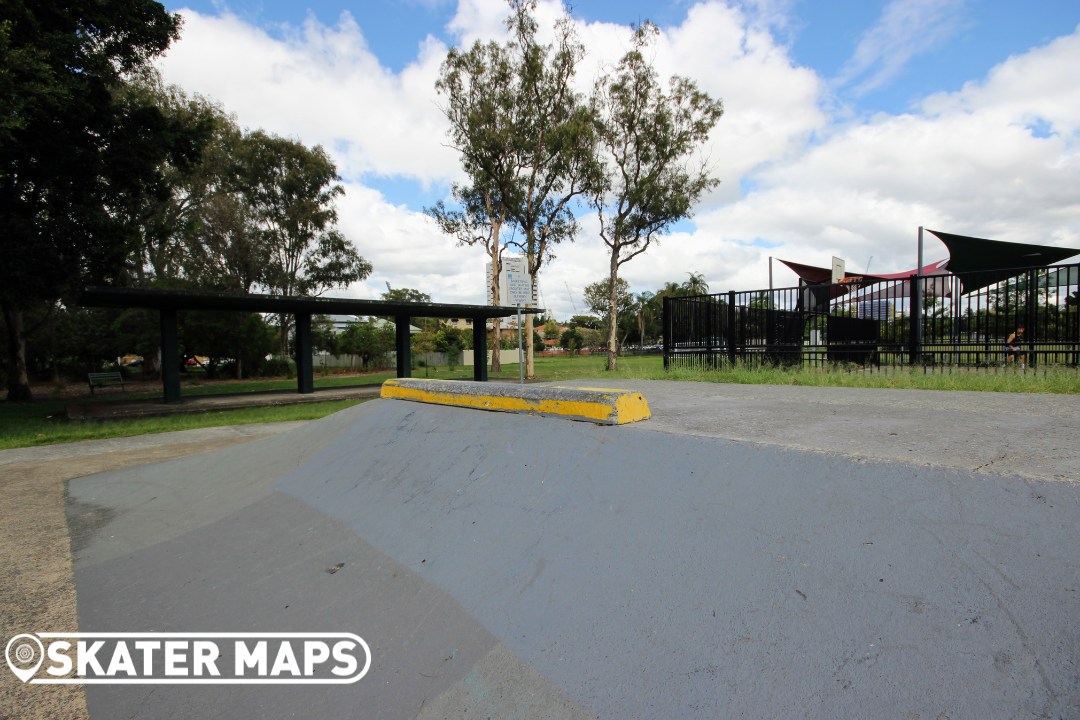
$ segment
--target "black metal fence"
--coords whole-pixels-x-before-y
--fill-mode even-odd
[[[1022,358],[1031,366],[1078,366],[1080,356],[1080,265],[1057,265],[954,275],[937,275],[876,282],[861,281],[684,297],[669,297],[664,300],[664,360],[666,368],[712,368],[735,361],[776,365],[818,365],[846,363],[868,366],[996,367],[1006,362],[1005,342],[1019,328],[1025,328],[1020,344]]]

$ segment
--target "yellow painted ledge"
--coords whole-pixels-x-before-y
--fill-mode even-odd
[[[460,381],[431,380],[400,378],[384,381],[381,390],[381,398],[404,400],[493,411],[544,415],[608,425],[619,425],[648,419],[651,415],[647,401],[641,393],[629,390],[602,388],[581,388]]]

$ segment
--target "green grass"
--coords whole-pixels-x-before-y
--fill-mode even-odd
[[[1077,369],[1057,366],[1020,372],[1016,367],[979,369],[953,368],[898,368],[888,367],[863,369],[857,366],[842,365],[819,368],[810,367],[790,369],[748,366],[740,364],[710,371],[679,369],[665,372],[661,356],[620,357],[617,371],[606,371],[606,359],[601,356],[552,356],[536,358],[536,372],[538,379],[556,381],[592,377],[611,378],[709,382],[741,384],[758,384],[944,390],[1070,394],[1080,394],[1080,373]],[[518,365],[503,367],[497,377],[507,379],[518,378]]]
[[[814,368],[792,369],[735,367],[712,372],[677,370],[667,373],[660,371],[643,375],[643,379],[661,379],[717,382],[737,384],[764,384],[802,386],[913,389],[950,391],[1013,392],[1061,394],[1080,394],[1080,373],[1075,369],[1055,368],[1020,371],[1014,368],[1004,369],[966,369],[878,368],[868,369],[839,367],[822,369]]]
[[[552,356],[536,356],[535,361],[536,381],[559,381],[590,377],[636,377],[635,373],[657,370],[662,371],[662,358],[658,356],[620,357],[618,361],[619,370],[613,374],[606,371],[606,356],[598,355],[556,355]],[[413,378],[454,379],[471,379],[473,375],[473,368],[460,366],[451,371],[444,367],[436,369],[422,367],[413,369],[412,374]],[[503,363],[501,372],[488,374],[490,379],[515,380],[519,378],[519,364],[515,363]]]
[[[95,439],[105,439],[210,427],[245,424],[317,419],[364,401],[363,398],[277,406],[188,413],[156,417],[99,421],[69,422],[64,416],[64,402],[22,403],[0,403],[0,449],[45,445]]]
[[[589,378],[662,380],[752,384],[1075,394],[1080,393],[1080,370],[1056,366],[1020,372],[1014,367],[975,370],[940,368],[930,370],[902,368],[863,369],[849,366],[787,369],[735,366],[713,371],[676,370],[665,373],[661,356],[620,357],[618,371],[608,372],[604,355],[586,356],[539,356],[535,363],[537,380],[558,382]],[[358,399],[173,415],[151,418],[72,423],[64,418],[64,402],[49,400],[27,404],[0,402],[0,449],[127,436],[224,425],[315,419],[358,403]],[[246,381],[188,381],[181,390],[184,396],[296,389],[295,379]],[[395,375],[391,372],[362,375],[315,377],[316,388],[376,385]],[[472,367],[414,368],[413,378],[472,379]],[[160,397],[160,392],[148,393],[103,393],[94,399],[117,402],[145,397]],[[514,380],[519,377],[518,364],[506,364],[492,379]]]
[[[937,367],[932,369],[889,367],[865,369],[849,366],[789,369],[737,366],[711,371],[676,370],[665,373],[660,355],[619,357],[617,372],[606,371],[606,355],[555,356],[537,356],[535,362],[536,380],[556,382],[590,377],[698,381],[728,383],[982,391],[1080,394],[1080,370],[1062,366],[1042,367],[1020,373],[1015,368],[959,369]],[[182,386],[182,396],[293,390],[297,387],[295,379],[218,381],[192,380]],[[371,374],[315,376],[315,388],[323,388],[377,385],[396,375],[392,371]],[[458,366],[453,368],[415,367],[411,374],[417,378],[450,379],[472,379],[472,367]],[[101,399],[113,401],[160,396],[160,392],[148,393],[110,393],[101,395]],[[491,374],[491,379],[514,380],[519,377],[518,363],[504,364],[501,372]]]
[[[606,355],[555,356],[537,356],[535,362],[536,380],[555,382],[591,377],[696,381],[728,383],[982,391],[1080,394],[1080,371],[1066,366],[1045,366],[1020,372],[1014,366],[977,369],[943,367],[927,368],[882,367],[865,369],[848,365],[788,369],[737,365],[712,371],[680,370],[665,371],[660,355],[619,357],[617,372],[606,371]],[[296,379],[221,381],[194,381],[183,385],[182,395],[192,396],[296,389]],[[394,376],[393,371],[372,374],[315,376],[315,388],[377,385]],[[411,374],[417,378],[450,379],[472,379],[472,368],[461,366],[450,368],[415,367]],[[519,377],[518,363],[503,364],[501,372],[491,374],[491,379],[514,380]],[[150,393],[110,393],[100,398],[114,401],[160,396],[160,392]]]

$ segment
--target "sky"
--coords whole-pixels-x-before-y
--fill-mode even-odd
[[[836,255],[854,272],[897,272],[916,267],[918,227],[1007,241],[1080,247],[1080,1],[1067,0],[573,0],[571,14],[586,52],[575,81],[583,94],[628,48],[632,24],[651,19],[662,31],[651,52],[660,76],[683,75],[724,104],[724,113],[701,152],[720,184],[656,245],[620,269],[634,292],[652,291],[700,272],[713,292],[768,288],[771,257],[827,267]],[[464,179],[458,157],[447,145],[447,126],[434,85],[448,48],[503,37],[506,0],[190,0],[164,3],[184,18],[181,36],[158,63],[166,81],[219,102],[241,125],[324,147],[335,160],[346,194],[338,200],[339,227],[375,269],[368,279],[327,295],[378,299],[387,286],[421,289],[438,302],[481,304],[485,301],[484,250],[457,246],[423,213]],[[587,311],[582,295],[585,285],[607,277],[608,254],[589,212],[574,243],[560,245],[540,276],[541,304],[561,320]],[[557,0],[537,0],[543,34],[563,10]],[[773,261],[773,286],[795,286],[795,274]],[[948,257],[943,244],[927,234],[926,261]]]

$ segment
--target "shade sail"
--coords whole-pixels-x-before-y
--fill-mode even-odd
[[[948,269],[961,279],[963,293],[969,293],[1017,275],[1016,269],[1048,266],[1079,254],[1078,249],[1000,241],[959,235],[928,229],[927,231],[939,238],[948,248],[950,255]]]
[[[885,290],[869,290],[870,287],[879,283],[894,280],[906,280],[917,273],[916,268],[905,272],[882,274],[866,274],[846,273],[842,284],[834,285],[831,294],[832,299],[853,293],[859,301],[885,298],[894,299],[908,297],[910,283],[894,284]],[[953,284],[948,269],[950,260],[946,259],[930,263],[922,268],[923,278],[935,278],[924,282],[925,293],[929,296],[951,297],[953,289]],[[808,285],[827,284],[831,282],[831,269],[797,263],[779,259],[792,270]]]
[[[826,268],[797,263],[777,258],[780,262],[786,265],[799,276],[806,285],[832,285],[829,294],[832,299],[846,295],[852,288],[865,284],[868,279],[872,282],[876,282],[876,276],[859,275],[854,273],[845,273],[844,279],[841,284],[831,284],[832,272],[831,268]]]
[[[857,295],[858,300],[886,298],[893,299],[910,296],[909,283],[904,283],[902,288],[893,287],[886,290],[864,290],[869,286],[889,280],[906,280],[916,273],[933,280],[924,282],[926,296],[951,297],[954,286],[951,275],[960,278],[960,293],[964,294],[976,291],[1020,274],[1017,269],[1045,267],[1080,254],[1080,249],[999,241],[927,230],[941,240],[950,252],[949,258],[925,265],[921,270],[913,269],[897,273],[862,275],[847,273],[843,282],[849,287],[835,286],[830,296],[834,298],[848,294],[851,289],[861,288]],[[831,269],[781,260],[807,284],[828,284],[831,279]],[[1075,269],[1062,274],[1058,272],[1052,281],[1058,286],[1075,284]],[[1039,283],[1051,282],[1048,277]]]

